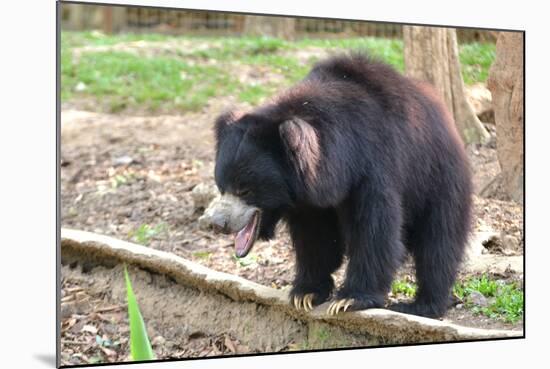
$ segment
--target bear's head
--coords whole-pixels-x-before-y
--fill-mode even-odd
[[[227,233],[235,233],[235,251],[237,258],[246,256],[257,239],[272,239],[278,222],[285,213],[294,207],[299,199],[305,177],[315,175],[315,167],[319,153],[315,131],[304,121],[296,117],[286,119],[276,118],[271,114],[260,111],[247,114],[224,113],[215,121],[216,152],[215,171],[215,182],[222,196],[219,202],[224,209],[214,226],[219,231]]]

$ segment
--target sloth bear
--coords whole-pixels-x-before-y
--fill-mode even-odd
[[[238,257],[246,256],[256,239],[271,239],[278,221],[283,220],[287,223],[296,256],[296,275],[289,296],[295,307],[307,311],[330,298],[335,285],[331,274],[341,266],[345,255],[348,260],[345,280],[333,296],[327,312],[332,315],[347,311],[383,307],[395,273],[408,250],[415,262],[418,288],[415,302],[390,305],[391,310],[430,317],[442,317],[449,306],[451,290],[463,255],[469,232],[472,188],[470,170],[464,148],[451,117],[441,100],[430,86],[403,76],[389,66],[363,54],[342,54],[317,63],[303,80],[266,104],[247,113],[223,113],[215,122],[216,152],[215,181],[229,210],[226,218],[216,221],[215,230],[235,234],[235,250]]]

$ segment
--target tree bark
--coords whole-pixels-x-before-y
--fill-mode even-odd
[[[84,29],[84,10],[82,4],[63,4],[64,7],[69,7],[70,11],[69,16],[69,21],[70,29],[74,31],[80,31]]]
[[[250,15],[245,17],[244,30],[244,35],[255,36],[263,36],[281,38],[288,40],[294,39],[295,35],[295,19],[290,17],[257,16]]]
[[[496,51],[496,58],[489,72],[488,87],[491,92],[495,115],[497,152],[498,158],[501,168],[501,172],[491,187],[496,191],[500,185],[512,200],[523,203],[524,154],[523,137],[524,128],[523,115],[523,108],[524,104],[523,97],[523,34],[518,32],[500,32],[497,40]],[[488,188],[485,192],[490,195],[492,188]]]
[[[465,87],[463,82],[458,54],[458,47],[455,29],[434,27],[403,26],[405,72],[411,77],[429,82],[434,85],[443,98],[453,117],[463,140],[466,144],[475,143],[485,143],[491,137],[477,117],[473,109],[467,100],[465,93]]]

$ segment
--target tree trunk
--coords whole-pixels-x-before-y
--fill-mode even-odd
[[[523,121],[523,34],[516,32],[500,32],[497,40],[496,51],[496,58],[489,72],[488,87],[491,92],[495,115],[497,152],[501,170],[500,174],[491,186],[483,191],[489,195],[501,186],[509,197],[515,201],[523,203],[524,154],[523,139],[524,122]]]
[[[70,29],[74,31],[80,31],[84,29],[84,10],[82,4],[63,4],[63,6],[68,7],[70,12],[69,15],[69,21]]]
[[[127,8],[126,7],[118,6],[113,6],[112,21],[112,31],[115,33],[121,32],[125,28],[127,24],[127,20],[126,16],[127,12]]]
[[[290,17],[257,16],[245,16],[244,31],[244,35],[255,36],[263,36],[281,38],[288,40],[294,39],[295,35],[295,19]]]
[[[434,85],[443,98],[453,117],[463,140],[466,144],[475,143],[485,143],[490,138],[489,134],[477,117],[473,109],[467,101],[464,84],[462,77],[458,55],[458,47],[455,29],[434,27],[403,26],[405,73],[414,78],[429,82]]]

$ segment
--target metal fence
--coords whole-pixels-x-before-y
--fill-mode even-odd
[[[78,4],[62,4],[62,28],[69,30],[78,30],[101,29],[108,33],[115,32],[147,33],[154,32],[172,34],[217,35],[222,36],[241,35],[246,34],[245,20],[247,15],[218,12],[160,9],[129,6],[130,7],[102,6]],[[293,33],[297,38],[365,37],[402,38],[402,26],[398,24],[361,21],[355,21],[324,19],[295,18]],[[458,37],[460,42],[480,41],[485,42],[495,42],[495,32],[472,29],[458,29]]]

